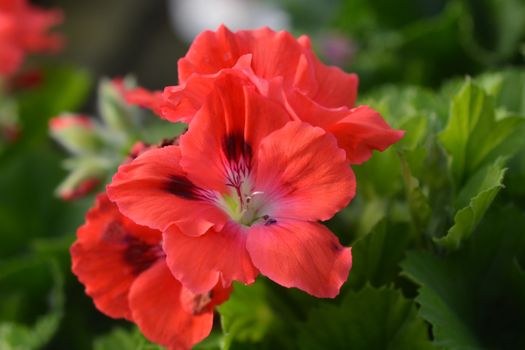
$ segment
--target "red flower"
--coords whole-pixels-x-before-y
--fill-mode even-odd
[[[179,85],[165,88],[164,101],[159,111],[163,117],[171,121],[190,121],[195,112],[200,109],[213,87],[213,82],[224,74],[233,74],[244,78],[256,86],[260,93],[277,101],[288,110],[291,119],[304,121],[324,129],[335,136],[340,147],[345,150],[348,161],[355,164],[364,162],[370,158],[373,150],[383,151],[402,137],[404,132],[391,129],[377,112],[365,106],[354,108],[357,95],[358,80],[356,74],[347,74],[340,69],[322,64],[314,54],[308,36],[302,36],[297,40],[285,31],[275,32],[267,28],[244,31],[232,32],[222,25],[216,32],[208,31],[204,32],[195,39],[186,56],[178,61]]]
[[[62,22],[63,17],[61,11],[57,10],[44,10],[31,5],[25,0],[0,0],[0,75],[9,75],[14,74],[23,61],[26,53],[47,52],[56,52],[62,47],[63,43],[62,37],[57,34],[49,33],[50,28]]]
[[[101,180],[98,178],[89,178],[79,182],[75,187],[71,188],[65,188],[58,191],[58,194],[61,199],[65,201],[71,201],[82,198],[95,190],[100,184]]]
[[[173,349],[189,349],[208,335],[213,325],[213,307],[223,302],[229,297],[230,290],[223,288],[219,285],[212,290],[196,295],[183,287],[172,275],[167,267],[161,245],[161,232],[138,225],[122,215],[114,204],[110,202],[105,194],[101,194],[97,198],[95,207],[88,212],[85,225],[79,228],[77,240],[71,248],[73,271],[86,288],[86,293],[93,298],[95,304],[99,310],[113,318],[124,318],[136,323],[146,337],[155,342]]]
[[[334,297],[347,276],[351,266],[351,250],[343,247],[329,230],[316,221],[328,219],[348,204],[355,192],[355,179],[352,171],[347,165],[344,152],[338,148],[334,138],[321,129],[299,121],[290,122],[288,113],[278,104],[258,94],[255,88],[229,74],[215,81],[215,89],[204,106],[193,119],[186,134],[181,137],[179,146],[168,146],[146,152],[130,163],[121,166],[108,189],[108,194],[124,214],[139,224],[163,231],[163,245],[168,265],[175,277],[186,287],[196,293],[205,292],[220,282],[227,287],[234,279],[248,284],[254,281],[259,272],[286,287],[296,287],[318,297]]]

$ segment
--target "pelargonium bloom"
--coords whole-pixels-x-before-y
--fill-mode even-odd
[[[355,176],[346,163],[345,152],[338,147],[334,137],[320,128],[298,121],[290,121],[288,113],[277,103],[260,95],[253,86],[227,74],[214,82],[215,87],[206,104],[197,112],[185,134],[181,137],[179,146],[168,146],[146,152],[130,163],[120,167],[107,189],[109,197],[116,202],[122,213],[138,223],[163,232],[163,245],[167,263],[174,276],[186,287],[198,294],[209,290],[218,283],[228,287],[234,279],[247,284],[252,283],[260,272],[283,286],[299,288],[317,297],[334,297],[346,279],[351,266],[351,250],[342,246],[336,238],[320,221],[329,219],[338,211],[346,206],[355,194]]]
[[[0,75],[9,75],[14,74],[24,60],[26,53],[47,52],[55,52],[61,48],[63,44],[63,40],[61,36],[57,34],[49,32],[50,28],[62,22],[63,19],[62,12],[58,10],[45,10],[29,4],[27,0],[0,0]]]
[[[213,325],[213,307],[228,299],[231,290],[218,285],[210,291],[200,294],[195,294],[183,287],[173,276],[167,267],[164,253],[161,246],[161,232],[136,224],[121,214],[116,206],[110,202],[105,193],[96,198],[96,205],[88,212],[86,222],[77,232],[78,238],[71,248],[73,271],[86,288],[86,293],[93,298],[95,304],[100,311],[113,318],[123,318],[135,322],[148,339],[172,349],[188,349],[206,337],[210,332]]]
[[[241,76],[250,81],[264,96],[272,98],[286,108],[292,120],[300,120],[322,128],[335,136],[340,147],[345,150],[348,161],[353,164],[359,164],[369,159],[374,149],[382,151],[403,137],[403,132],[391,128],[376,111],[366,106],[354,107],[357,96],[358,80],[356,74],[347,74],[337,67],[324,65],[315,55],[312,50],[309,38],[305,35],[296,40],[290,33],[283,31],[276,32],[266,28],[232,32],[222,25],[216,32],[205,31],[196,38],[185,57],[178,61],[179,85],[168,87],[164,90],[163,103],[157,103],[156,107],[162,117],[174,122],[179,121],[189,122],[197,110],[201,108],[210,92],[214,87],[214,81],[225,73]]]

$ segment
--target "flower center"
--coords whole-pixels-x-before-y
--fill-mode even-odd
[[[247,177],[235,185],[230,187],[230,192],[219,196],[217,201],[219,206],[229,215],[231,219],[245,226],[250,226],[259,220],[264,218],[264,193],[253,190],[249,178]]]

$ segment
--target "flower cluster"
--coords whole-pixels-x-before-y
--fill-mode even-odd
[[[250,285],[261,273],[282,286],[298,288],[317,297],[336,297],[352,266],[351,248],[342,246],[335,235],[322,224],[347,205],[355,195],[356,181],[350,165],[361,163],[370,158],[373,150],[383,150],[400,139],[403,133],[389,127],[379,114],[366,106],[356,107],[357,77],[321,63],[314,54],[307,37],[293,38],[288,32],[275,32],[267,28],[257,30],[232,32],[222,25],[216,32],[207,31],[198,36],[186,56],[178,62],[180,84],[154,93],[139,88],[126,94],[128,101],[148,107],[169,121],[189,123],[188,130],[177,142],[143,150],[136,158],[121,165],[104,195],[99,196],[72,249],[73,269],[100,310],[113,317],[124,317],[135,322],[148,338],[172,349],[189,348],[210,333],[213,307],[227,299],[233,280]]]
[[[63,39],[59,34],[49,33],[50,28],[62,22],[63,17],[61,10],[44,10],[29,4],[27,0],[0,0],[0,76],[9,76],[16,72],[23,62],[27,53],[46,52],[55,52],[61,48],[63,44]]]

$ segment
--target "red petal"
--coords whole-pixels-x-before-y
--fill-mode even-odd
[[[216,73],[223,68],[230,68],[234,66],[240,56],[248,52],[239,47],[238,41],[235,34],[222,25],[216,32],[206,31],[197,36],[184,58],[180,59],[178,63],[179,83],[183,84],[193,73],[206,74],[211,74]]]
[[[222,70],[234,67],[242,55],[251,54],[253,71],[259,77],[269,80],[280,76],[288,93],[297,89],[322,106],[329,108],[345,107],[352,108],[357,96],[358,79],[356,75],[346,73],[337,67],[324,65],[315,55],[311,47],[308,37],[303,36],[296,40],[290,33],[283,31],[276,32],[266,28],[254,30],[242,30],[234,33],[222,26],[215,32],[207,31],[198,36],[190,48],[187,55],[179,61],[179,76],[181,84],[186,83],[190,78],[196,75],[212,75]]]
[[[228,173],[232,163],[236,163],[241,156],[246,163],[252,160],[252,152],[257,149],[261,140],[268,134],[284,125],[291,117],[277,104],[258,94],[250,83],[234,74],[225,74],[216,80],[213,92],[209,97],[205,105],[194,118],[187,133],[181,139],[182,159],[181,163],[188,176],[196,185],[223,193],[227,192]]]
[[[253,283],[258,273],[257,269],[253,265],[246,249],[246,229],[240,225],[229,221],[221,231],[210,230],[205,234],[198,237],[190,237],[179,230],[174,226],[164,233],[164,241],[163,246],[167,256],[166,261],[174,276],[187,288],[196,294],[204,293],[211,290],[221,279],[223,286],[229,286],[233,280],[248,284]]]
[[[346,73],[337,67],[323,65],[312,53],[312,59],[314,62],[316,74],[317,89],[309,93],[308,96],[317,103],[325,107],[330,108],[346,107],[351,108],[353,107],[357,98],[358,78],[356,74],[350,74]]]
[[[333,298],[338,294],[341,286],[346,280],[352,263],[351,248],[344,248],[335,236],[322,224],[283,219],[269,225],[262,224],[254,225],[248,234],[247,247],[253,262],[263,275],[286,287],[295,287],[317,297],[326,297]]]
[[[330,109],[322,106],[305,96],[299,93],[290,93],[287,97],[290,108],[297,112],[297,117],[301,120],[322,128],[336,137],[339,147],[346,151],[348,161],[352,164],[359,164],[367,160],[371,157],[373,150],[383,151],[402,138],[404,132],[393,129],[383,120],[379,113],[366,106],[361,106],[353,109],[349,109],[345,107]]]
[[[181,121],[189,123],[204,102],[212,87],[214,78],[203,75],[194,75],[187,83],[175,86],[169,86],[164,89],[163,97],[166,102],[161,109],[161,114],[163,118],[173,122],[177,122]]]
[[[165,103],[162,92],[158,91],[149,91],[143,88],[135,88],[130,90],[124,90],[124,97],[129,104],[133,104],[145,108],[149,109],[156,114],[160,116],[163,107]]]
[[[25,57],[24,51],[18,47],[8,44],[0,43],[0,76],[6,76],[11,75],[15,73],[22,63]]]
[[[253,62],[252,67],[257,75],[264,78],[269,79],[279,76],[283,78],[283,82],[286,87],[291,87],[297,75],[297,71],[305,51],[293,36],[289,32],[283,31],[276,32],[266,27],[256,30],[237,31],[236,35],[241,46],[248,52],[253,54]]]
[[[179,61],[179,79],[181,84],[187,81],[192,74],[213,74],[218,72],[222,69],[232,68],[238,61],[241,56],[248,54],[253,54],[252,66],[257,76],[267,79],[271,79],[278,76],[282,77],[285,85],[291,87],[297,75],[297,68],[305,50],[290,33],[283,31],[276,32],[266,27],[255,30],[243,30],[233,33],[224,26],[220,26],[216,32],[206,31],[199,35],[194,41],[185,57]]]
[[[299,82],[295,85],[299,88],[303,86],[302,90],[314,101],[325,108],[353,107],[357,98],[358,82],[358,78],[356,74],[350,74],[343,71],[339,68],[335,66],[328,66],[322,63],[311,49],[311,43],[309,37],[304,35],[298,38],[300,45],[304,47],[311,68],[314,72],[315,80],[318,83],[316,89],[312,89],[313,84],[309,84],[310,88],[304,86],[304,82]]]
[[[120,214],[116,206],[110,202],[105,194],[101,194],[97,198],[95,207],[88,212],[86,223],[77,232],[78,238],[71,248],[72,264],[72,270],[86,287],[86,293],[92,297],[98,309],[111,317],[132,319],[128,305],[128,296],[129,288],[137,276],[160,257],[155,253],[160,251],[161,232],[137,225]]]
[[[181,303],[180,295],[183,287],[171,274],[165,263],[162,260],[140,275],[132,285],[129,297],[133,318],[145,336],[152,341],[172,349],[188,349],[205,338],[210,333],[213,323],[213,310],[197,314],[193,314],[186,312]]]
[[[329,219],[337,212],[348,204],[355,194],[355,176],[346,162],[344,151],[338,148],[334,138],[319,128],[315,128],[305,123],[290,121],[287,125],[271,134],[261,142],[258,157],[259,162],[255,172],[255,186],[256,190],[264,193],[271,203],[268,214],[273,217],[295,218],[312,221]]]
[[[147,151],[131,162],[120,167],[112,182],[107,188],[109,197],[117,203],[121,212],[139,224],[164,231],[172,224],[178,225],[187,235],[201,235],[214,225],[220,229],[227,219],[226,214],[216,207],[211,199],[207,197],[209,193],[196,186],[188,179],[180,166],[180,151],[178,146],[167,146],[162,148],[154,149]]]
[[[399,141],[404,135],[403,131],[392,129],[384,120],[380,114],[367,106],[360,106],[360,107],[350,110],[348,116],[326,129],[334,135],[338,141],[340,147],[346,150],[348,160],[353,164],[359,164],[368,160],[372,155],[373,150],[385,151],[391,145]]]
[[[221,79],[225,76],[235,76],[246,85],[253,85],[264,96],[268,96],[282,103],[282,77],[268,80],[259,77],[252,71],[252,54],[247,54],[240,57],[232,68],[224,68],[213,74],[200,74],[196,73],[189,76],[185,81],[179,85],[166,87],[164,91],[164,103],[161,109],[164,118],[174,122],[181,121],[189,122],[205,102],[208,96],[215,86],[215,82]]]

